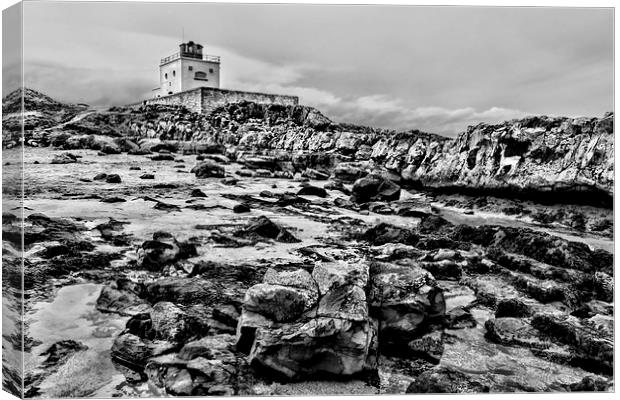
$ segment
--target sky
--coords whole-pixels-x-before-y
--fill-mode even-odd
[[[52,2],[24,2],[24,84],[60,100],[102,106],[129,104],[152,96],[152,89],[158,87],[158,60],[177,51],[182,39],[203,43],[206,53],[221,56],[221,88],[298,95],[302,104],[315,107],[335,121],[402,130],[415,129],[452,136],[479,122],[496,122],[528,115],[599,116],[613,109],[613,10],[609,8],[560,8],[291,5]],[[4,84],[3,96],[13,88]]]

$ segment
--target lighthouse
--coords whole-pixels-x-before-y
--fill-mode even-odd
[[[179,51],[167,57],[161,59],[159,68],[160,76],[160,84],[158,97],[165,96],[198,88],[202,87],[220,89],[220,57],[211,55],[203,54],[203,46],[192,41],[179,45]]]

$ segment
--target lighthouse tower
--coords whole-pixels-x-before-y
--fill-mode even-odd
[[[202,87],[215,88],[219,89],[220,85],[220,57],[203,54],[203,46],[192,41],[180,44],[178,52],[161,59],[160,66],[160,84],[158,97],[165,96],[185,91]]]

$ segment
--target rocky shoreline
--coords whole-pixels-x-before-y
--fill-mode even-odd
[[[25,224],[27,334],[29,338],[26,392],[30,396],[231,395],[437,393],[613,390],[613,213],[609,208],[580,204],[554,206],[536,201],[411,189],[418,183],[430,189],[466,186],[480,189],[546,192],[549,179],[563,187],[601,194],[599,206],[613,193],[613,115],[589,119],[542,118],[473,127],[454,141],[418,131],[400,134],[332,122],[312,108],[230,104],[205,117],[169,107],[122,108],[70,117],[74,122],[30,131],[25,146],[25,220],[10,210],[3,210],[3,258],[18,260],[21,243],[20,224]],[[96,325],[91,332],[69,335],[64,331],[48,338],[37,336],[38,310],[57,297],[58,289],[96,283],[96,301],[84,307]],[[81,358],[106,365],[107,374],[83,373],[93,367]],[[48,381],[61,382],[52,389]]]

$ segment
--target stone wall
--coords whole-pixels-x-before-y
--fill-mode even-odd
[[[192,90],[178,93],[166,96],[145,100],[141,105],[161,104],[175,106],[182,106],[194,112],[202,113],[202,94],[201,92],[202,88]]]
[[[210,88],[199,88],[193,90],[177,93],[167,96],[146,100],[142,103],[147,105],[156,104],[183,106],[192,111],[202,113],[209,113],[219,106],[229,103],[234,103],[244,101],[249,101],[261,104],[277,104],[289,106],[297,105],[299,101],[298,97],[294,96],[249,92]]]

